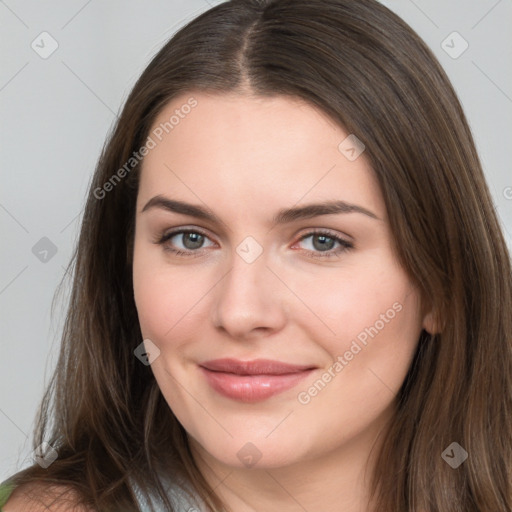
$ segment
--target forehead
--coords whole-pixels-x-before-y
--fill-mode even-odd
[[[231,155],[252,149],[260,155],[265,148],[272,147],[274,158],[278,153],[275,149],[281,144],[280,153],[299,153],[305,142],[310,145],[315,144],[325,157],[344,131],[319,109],[299,98],[288,96],[276,96],[266,97],[235,93],[223,94],[209,94],[201,92],[180,95],[174,99],[162,110],[153,124],[151,133],[156,135],[157,142],[163,142],[173,147],[173,151],[186,151],[191,148],[180,145],[183,140],[195,141],[208,149],[215,149],[216,153],[227,153]]]
[[[349,160],[339,145],[351,135],[319,109],[298,98],[286,96],[261,97],[237,94],[211,94],[196,92],[177,97],[160,112],[150,131],[154,146],[144,158],[139,192],[144,198],[168,192],[192,198],[191,192],[202,199],[223,194],[225,201],[235,200],[237,194],[246,198],[265,197],[270,204],[274,199],[281,206],[285,197],[287,204],[319,199],[340,199],[363,202],[365,206],[383,216],[384,208],[377,183],[364,153],[354,160]],[[245,209],[250,206],[245,200]]]

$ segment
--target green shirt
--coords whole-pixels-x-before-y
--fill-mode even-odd
[[[5,481],[1,483],[0,484],[0,512],[2,512],[2,509],[8,500],[15,488],[15,485],[8,482],[9,481]]]
[[[181,510],[193,510],[199,512],[205,510],[202,508],[198,509],[193,506],[177,487],[173,489],[169,489],[171,498],[176,505]],[[0,483],[0,512],[2,512],[4,506],[13,492],[16,486],[8,480]],[[139,507],[145,511],[149,510],[145,500],[137,487],[134,487],[137,498]],[[162,510],[164,509],[157,508],[157,510]],[[153,498],[150,499],[153,503]],[[161,506],[161,504],[156,507]]]

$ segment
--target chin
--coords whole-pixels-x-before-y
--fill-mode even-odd
[[[273,469],[288,466],[300,461],[306,454],[304,451],[304,445],[298,440],[291,439],[288,435],[289,445],[284,444],[282,439],[276,438],[272,440],[248,434],[245,436],[240,435],[221,444],[215,439],[200,442],[200,452],[208,458],[211,457],[222,464],[230,467],[251,469]],[[296,447],[302,447],[299,453]],[[194,444],[198,443],[197,439]]]

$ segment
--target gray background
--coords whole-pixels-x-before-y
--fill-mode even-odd
[[[0,69],[1,155],[0,221],[2,242],[0,283],[1,339],[0,404],[0,481],[28,464],[32,458],[30,438],[42,391],[54,368],[62,323],[66,293],[51,315],[52,297],[69,261],[77,235],[88,184],[105,138],[131,87],[150,59],[168,38],[186,22],[218,2],[202,0],[103,1],[98,0],[48,1],[0,0],[1,65]],[[508,243],[512,248],[512,175],[509,164],[512,126],[511,38],[512,0],[471,0],[446,2],[442,0],[385,0],[385,4],[407,21],[431,47],[450,76],[467,113]],[[53,44],[59,47],[48,56]]]

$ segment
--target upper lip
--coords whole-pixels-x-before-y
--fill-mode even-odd
[[[295,373],[313,369],[315,366],[307,365],[299,365],[264,359],[260,359],[245,361],[228,358],[224,358],[204,362],[199,365],[209,370],[218,372],[229,373],[240,375],[279,375]]]

